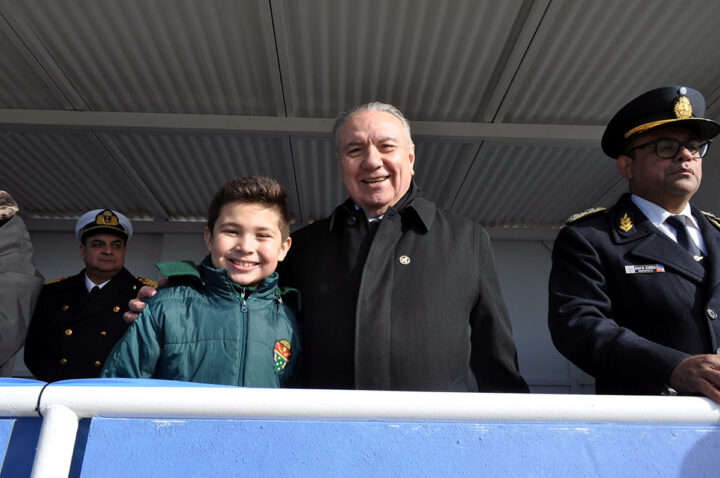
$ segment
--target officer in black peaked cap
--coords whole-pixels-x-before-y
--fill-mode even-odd
[[[720,124],[705,118],[705,100],[700,92],[685,86],[669,86],[652,90],[634,99],[621,108],[608,124],[602,139],[602,150],[616,161],[617,171],[628,181],[629,189],[610,209],[596,208],[572,216],[559,233],[554,246],[549,284],[549,326],[554,344],[563,355],[596,379],[596,392],[611,394],[702,394],[720,403],[720,220],[712,214],[698,210],[689,202],[701,184],[703,162],[712,140],[720,131]]]

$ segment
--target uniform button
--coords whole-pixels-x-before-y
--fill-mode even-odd
[[[106,336],[107,334],[107,332],[105,331],[101,331],[100,334],[102,336]]]
[[[67,311],[69,308],[69,306],[67,305],[63,305],[62,310],[63,311]]]
[[[114,306],[112,310],[116,313],[120,311],[120,307],[118,306]]]
[[[64,333],[68,336],[72,335],[73,332],[72,329],[66,329]]]
[[[62,358],[59,363],[62,365],[66,365],[68,361],[67,360],[66,358]]]
[[[708,308],[706,312],[708,317],[713,320],[717,318],[717,314],[712,308]]]
[[[101,366],[102,362],[101,364],[101,361],[95,361],[94,365],[97,367]]]

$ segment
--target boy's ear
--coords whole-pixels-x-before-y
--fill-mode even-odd
[[[206,226],[204,230],[204,241],[205,239],[206,246],[209,252],[212,252],[211,248],[212,242],[212,234],[208,227]]]
[[[291,246],[292,241],[290,236],[289,236],[284,240],[282,241],[281,245],[281,249],[278,257],[278,261],[283,261],[287,254]]]

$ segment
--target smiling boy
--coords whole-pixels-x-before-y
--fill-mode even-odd
[[[293,313],[283,300],[289,299],[297,304],[298,293],[291,289],[281,290],[278,286],[277,264],[284,259],[291,245],[289,234],[289,215],[286,202],[287,192],[274,180],[261,177],[240,177],[230,181],[218,190],[211,203],[204,235],[209,254],[198,267],[188,262],[158,264],[158,268],[170,281],[170,287],[159,290],[156,296],[148,300],[147,307],[111,353],[100,377],[157,378],[218,384],[261,387],[285,387],[294,376],[299,361],[300,343],[299,329]]]

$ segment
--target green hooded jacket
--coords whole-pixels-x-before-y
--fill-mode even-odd
[[[253,387],[285,387],[291,383],[299,367],[301,343],[299,327],[292,311],[284,301],[299,305],[299,293],[292,289],[281,289],[277,286],[278,276],[276,272],[264,280],[256,290],[232,284],[226,270],[213,268],[208,255],[198,267],[191,262],[160,263],[157,268],[170,280],[170,286],[158,290],[155,296],[147,300],[147,306],[110,353],[100,377],[152,378]]]

